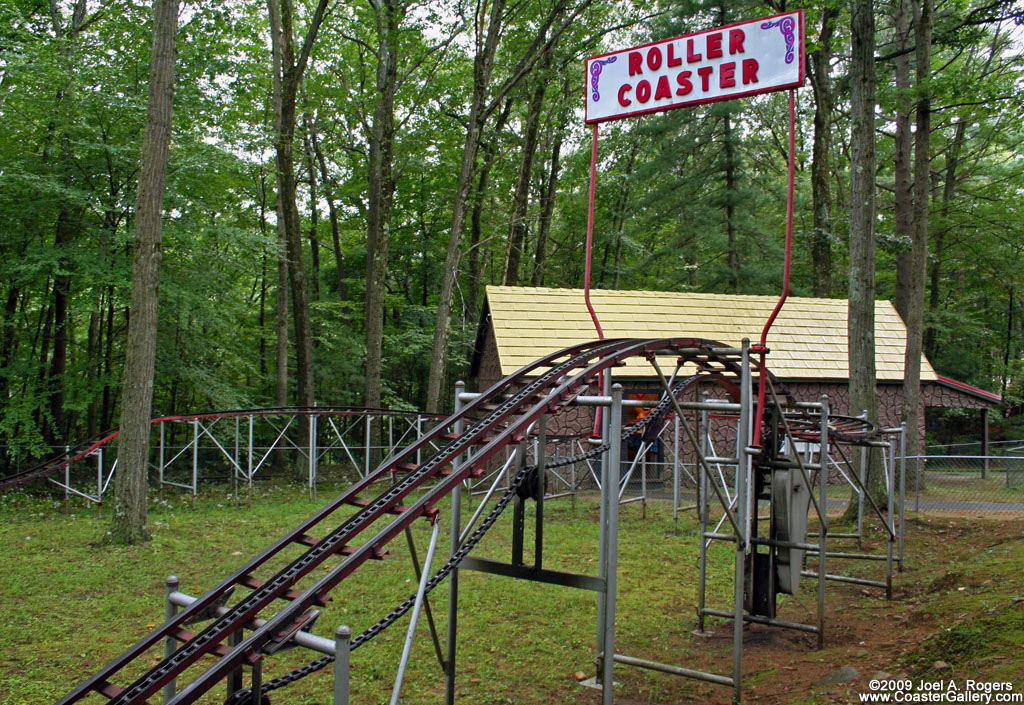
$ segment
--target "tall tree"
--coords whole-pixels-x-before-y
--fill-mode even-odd
[[[529,196],[534,159],[536,154],[546,84],[549,79],[545,70],[550,66],[553,52],[552,46],[545,52],[540,69],[535,77],[532,94],[528,102],[522,144],[519,172],[513,198],[513,206],[503,282],[507,286],[516,286],[519,282],[520,263],[528,230],[527,216],[529,204]]]
[[[580,0],[573,6],[569,0],[557,0],[545,11],[527,48],[516,58],[508,75],[491,94],[491,77],[498,46],[506,19],[505,0],[492,0],[489,7],[486,2],[480,3],[474,19],[475,50],[472,93],[458,180],[452,204],[452,217],[447,251],[442,276],[432,345],[427,397],[427,411],[436,411],[440,409],[446,371],[451,306],[462,252],[462,235],[476,168],[476,158],[486,123],[508,94],[532,69],[538,60],[591,4],[594,0]]]
[[[376,26],[377,43],[376,100],[369,137],[367,250],[365,326],[366,334],[366,359],[364,393],[364,405],[373,409],[381,406],[381,386],[384,310],[388,254],[391,237],[391,221],[395,184],[393,165],[395,130],[395,100],[398,84],[397,32],[404,13],[404,5],[397,0],[372,0]]]
[[[811,248],[813,275],[813,294],[817,297],[830,297],[832,293],[832,229],[831,216],[832,202],[830,182],[831,174],[831,144],[833,91],[830,73],[832,54],[832,40],[839,11],[830,1],[821,10],[821,26],[816,47],[808,56],[808,66],[814,98],[814,129],[811,170],[814,231]]]
[[[913,0],[897,0],[895,5],[893,74],[896,97],[894,120],[893,170],[894,176],[893,195],[894,227],[899,249],[896,260],[896,276],[894,304],[902,319],[907,321],[912,274],[912,256],[909,245],[913,237],[914,202],[913,185],[913,139],[911,124],[913,106],[911,77]]]
[[[851,11],[850,108],[851,117],[850,162],[849,308],[848,313],[850,414],[858,414],[865,409],[871,422],[878,422],[875,352],[875,222],[876,212],[875,189],[876,156],[875,135],[876,86],[875,69],[875,27],[873,0],[852,0]],[[881,476],[872,461],[868,467],[869,491],[880,496]],[[851,502],[846,514],[856,513],[856,502]]]
[[[933,26],[933,0],[920,0],[920,4],[915,3],[915,52],[917,95],[915,111],[914,176],[914,214],[905,322],[907,326],[907,340],[904,365],[904,415],[907,447],[915,454],[920,453],[920,375],[923,340],[923,322],[928,243],[928,233],[931,180],[930,160],[931,112],[930,96],[932,30]]]
[[[287,245],[287,259],[295,337],[297,396],[299,404],[312,407],[315,399],[312,334],[302,246],[301,221],[297,203],[294,150],[298,91],[327,8],[328,0],[319,0],[311,18],[297,55],[295,49],[293,0],[268,0],[274,72],[274,123],[278,192],[278,226],[282,239]]]
[[[158,314],[163,205],[172,119],[179,0],[153,0],[153,33],[149,81],[149,105],[143,145],[142,163],[137,194],[129,328],[122,393],[121,416],[113,520],[110,532],[110,540],[117,543],[135,543],[149,539],[146,497],[148,470],[150,423],[152,405]]]

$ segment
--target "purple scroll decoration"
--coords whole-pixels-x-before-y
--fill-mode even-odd
[[[794,58],[795,34],[795,22],[792,16],[787,16],[773,22],[766,22],[761,24],[761,29],[768,29],[772,27],[778,26],[783,35],[787,48],[786,52],[785,63],[789,64],[793,62]]]
[[[618,57],[614,56],[607,59],[595,59],[591,64],[590,68],[591,80],[591,84],[593,92],[593,99],[595,102],[600,100],[599,87],[599,78],[603,68],[603,65],[615,62]]]

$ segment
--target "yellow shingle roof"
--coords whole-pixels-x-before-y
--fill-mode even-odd
[[[758,341],[765,322],[778,301],[778,296],[722,295],[718,294],[591,290],[591,299],[607,338],[699,337],[739,346],[743,337]],[[597,338],[581,289],[567,289],[488,286],[486,290],[503,376],[548,353]],[[846,299],[824,299],[789,297],[768,335],[768,368],[782,379],[848,379]],[[875,314],[877,380],[891,382],[902,381],[906,328],[890,301],[876,301]],[[650,376],[650,366],[640,359],[617,372],[624,376]],[[929,362],[922,356],[921,381],[933,381],[937,378]]]

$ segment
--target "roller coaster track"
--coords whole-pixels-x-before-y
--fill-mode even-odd
[[[194,414],[158,416],[149,421],[154,426],[164,422],[180,422],[189,423],[198,420],[258,417],[291,416],[362,416],[366,415],[400,417],[420,417],[431,416],[420,413],[358,407],[317,406],[313,407],[274,407],[208,412]],[[0,491],[45,479],[84,459],[100,448],[109,444],[118,437],[119,431],[115,429],[105,432],[68,450],[23,471],[0,478]],[[439,421],[445,417],[439,415],[435,417]]]
[[[95,692],[107,697],[113,705],[139,705],[206,655],[220,657],[189,683],[169,702],[173,705],[191,704],[242,664],[258,662],[263,653],[284,642],[311,619],[310,607],[326,604],[331,590],[369,559],[382,557],[387,544],[420,517],[437,520],[436,504],[505,447],[523,441],[530,425],[544,414],[557,412],[575,397],[588,391],[604,371],[634,356],[674,355],[696,366],[697,374],[720,379],[739,376],[740,362],[737,355],[722,352],[719,344],[699,339],[681,338],[660,340],[610,340],[589,342],[546,356],[502,380],[412,444],[389,458],[305,521],[57,701],[59,705],[74,703]],[[147,666],[145,652],[170,637],[181,642],[177,649],[125,687],[114,684]],[[304,547],[303,553],[266,581],[253,574],[286,548],[297,545]],[[252,591],[197,634],[186,631],[185,625],[214,614],[237,587]],[[320,539],[309,534],[340,510],[354,505],[358,509]],[[297,584],[334,555],[343,559],[300,590]],[[287,603],[246,636],[241,632],[280,600]],[[358,546],[352,541],[386,515],[395,516]],[[383,480],[388,487],[372,500],[358,496]],[[414,463],[417,450],[434,454],[421,464]],[[449,431],[460,421],[470,424],[460,435]],[[401,502],[421,488],[425,491],[407,506]],[[229,635],[238,633],[244,638],[232,645],[227,644]]]

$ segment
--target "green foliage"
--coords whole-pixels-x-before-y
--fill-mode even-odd
[[[0,445],[24,446],[37,453],[116,424],[125,341],[133,211],[144,121],[150,26],[148,7],[124,2],[89,16],[80,31],[56,37],[47,7],[15,0],[0,7],[0,254]],[[270,65],[265,7],[245,4],[187,9],[182,17],[163,255],[162,295],[154,408],[167,413],[273,403],[276,374],[277,248]],[[780,291],[785,223],[786,96],[780,93],[601,125],[592,282],[595,287],[772,294]],[[932,202],[928,353],[937,371],[989,389],[1006,389],[1009,400],[1024,398],[1021,205],[1022,173],[1022,56],[1014,35],[975,0],[962,0],[939,14],[933,62]],[[480,215],[460,262],[448,382],[465,375],[481,305],[481,286],[501,281],[528,98],[539,83],[546,86],[519,282],[582,286],[590,135],[578,116],[583,56],[763,14],[764,6],[665,0],[652,20],[638,4],[595,3],[562,35],[547,69],[538,68],[511,92],[508,119],[497,129],[500,104],[486,123],[477,167],[489,166],[487,188],[470,196]],[[311,304],[317,398],[323,404],[359,404],[364,375],[368,131],[376,104],[376,22],[369,4],[331,8],[315,46],[300,94],[296,160],[307,274],[320,294]],[[424,402],[432,330],[473,81],[474,42],[460,4],[446,0],[417,7],[403,15],[394,38],[400,77],[395,104],[394,191],[384,333],[384,398],[391,407],[416,408]],[[891,117],[898,97],[891,86],[891,25],[880,23],[879,291],[893,295],[895,257],[904,246],[893,234]],[[849,178],[846,61],[838,48],[833,65],[832,241],[834,295],[844,296]],[[793,293],[808,294],[812,289],[810,175],[813,93],[799,91]],[[492,84],[508,79],[517,56],[534,40],[546,3],[508,7]],[[69,281],[67,371],[54,375],[55,286]],[[542,206],[558,145],[559,171],[544,265],[535,264]],[[816,49],[821,3],[806,8],[809,48]],[[833,47],[844,47],[847,20],[840,15]],[[56,244],[59,219],[71,223],[69,242]],[[319,269],[314,272],[310,235],[318,240]],[[62,24],[71,23],[69,5],[56,4]],[[327,202],[337,217],[337,253]],[[315,142],[324,161],[304,153]],[[50,404],[62,396],[62,420]]]

